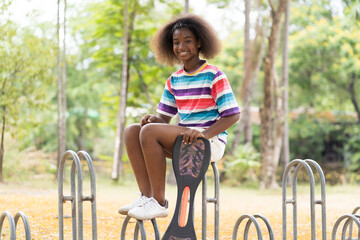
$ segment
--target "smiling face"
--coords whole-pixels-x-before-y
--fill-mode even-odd
[[[200,40],[197,40],[194,34],[187,28],[183,27],[184,28],[179,28],[174,31],[172,37],[173,35],[173,51],[176,56],[182,61],[185,67],[190,64],[191,65],[198,62],[199,60],[199,49],[201,45]]]

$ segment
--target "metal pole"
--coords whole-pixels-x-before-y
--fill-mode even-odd
[[[310,178],[310,198],[311,220],[311,240],[315,240],[316,235],[315,228],[315,184],[313,172],[311,168],[307,162],[299,159],[295,159],[288,164],[284,172],[282,186],[282,201],[283,223],[283,240],[286,240],[287,229],[286,222],[286,214],[287,216],[286,209],[286,204],[293,204],[293,239],[296,240],[297,238],[297,194],[296,190],[297,184],[297,178],[299,171],[304,166]],[[296,167],[295,168],[293,183],[293,197],[290,199],[286,199],[286,190],[288,175],[292,167]]]
[[[97,221],[96,200],[96,181],[94,168],[92,160],[90,156],[87,152],[83,151],[79,151],[77,154],[80,159],[85,159],[87,163],[90,175],[90,179],[91,195],[89,196],[83,196],[82,192],[81,194],[81,201],[90,201],[91,203],[92,226],[92,239],[95,240],[97,239]]]
[[[9,222],[10,232],[10,240],[16,240],[16,227],[14,219],[11,214],[10,212],[6,211],[0,216],[0,239],[2,235],[1,234],[3,223],[5,219],[6,218],[7,218]]]
[[[71,177],[71,195],[69,196],[64,196],[63,191],[63,183],[64,177],[65,163],[68,157],[70,157],[73,159],[78,159],[77,155],[74,151],[70,150],[69,150],[64,153],[64,154],[59,164],[58,177],[58,198],[59,220],[59,240],[64,240],[64,230],[63,209],[63,205],[66,201],[70,201],[72,205],[72,239],[75,240],[77,239],[76,222],[76,205],[75,201],[76,197],[75,186],[75,177],[73,173],[75,170],[75,163],[72,163],[71,172],[72,172]]]
[[[207,239],[207,203],[214,203],[214,240],[219,240],[219,218],[220,220],[219,213],[219,203],[220,205],[219,196],[220,196],[219,189],[220,182],[219,178],[219,174],[217,166],[215,162],[211,162],[212,170],[213,168],[214,180],[214,197],[210,198],[207,197],[207,178],[205,174],[204,177],[202,181],[202,239],[205,240]]]
[[[21,218],[23,222],[25,231],[25,239],[27,240],[31,240],[31,234],[30,225],[27,217],[24,213],[20,212],[19,212],[17,213],[16,214],[14,219],[15,225],[15,229],[17,226],[17,225],[19,218]],[[0,235],[1,237],[1,233]]]

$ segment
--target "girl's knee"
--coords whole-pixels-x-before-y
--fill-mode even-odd
[[[156,128],[154,124],[147,124],[142,127],[140,131],[140,141],[142,144],[148,140],[155,139],[156,137]]]
[[[124,138],[125,142],[133,140],[135,138],[139,139],[140,127],[140,125],[138,124],[132,124],[128,126],[127,126],[124,131]]]

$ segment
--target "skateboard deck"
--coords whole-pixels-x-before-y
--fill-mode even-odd
[[[172,162],[177,184],[177,199],[175,211],[172,219],[162,239],[163,240],[197,240],[194,225],[194,214],[193,216],[195,193],[209,166],[211,154],[210,145],[209,141],[204,138],[199,138],[195,140],[190,144],[184,144],[182,141],[183,136],[179,134],[174,145],[172,157]]]

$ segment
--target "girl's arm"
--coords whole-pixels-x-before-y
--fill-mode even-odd
[[[170,123],[171,117],[161,114],[158,115],[160,116],[156,116],[151,114],[146,114],[148,115],[143,116],[140,122],[140,125],[141,127],[149,123]]]
[[[223,132],[229,128],[231,126],[237,122],[240,118],[240,113],[236,113],[238,114],[229,115],[229,116],[222,117],[215,123],[213,125],[202,132],[207,139],[211,138]]]
[[[200,132],[194,129],[191,129],[181,134],[184,135],[183,141],[186,143],[190,143],[194,140],[199,137],[203,137],[207,139],[209,139],[223,132],[238,121],[240,118],[240,113],[236,113],[238,114],[229,115],[229,116],[222,117],[215,123],[213,125],[202,132]]]

